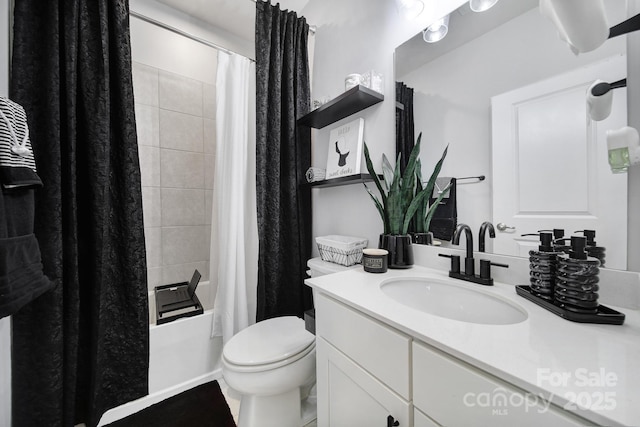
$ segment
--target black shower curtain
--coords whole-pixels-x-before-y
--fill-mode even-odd
[[[414,147],[415,143],[414,116],[413,99],[414,93],[414,89],[407,86],[402,82],[396,82],[396,154],[401,154],[401,170],[403,174],[410,155]]]
[[[283,11],[269,2],[258,1],[256,7],[255,37],[256,41],[256,108],[257,201],[259,242],[259,259],[257,321],[283,315],[302,315],[305,310],[311,307],[311,294],[303,283],[305,277],[306,263],[311,254],[311,199],[310,188],[301,186],[305,181],[304,174],[311,164],[310,128],[296,126],[296,120],[310,111],[310,91],[307,42],[309,27],[303,17],[298,18],[294,12]]]
[[[128,4],[127,0],[15,0],[13,57],[11,79],[11,97],[25,108],[29,120],[31,140],[43,187],[36,194],[35,232],[40,244],[45,274],[56,283],[55,287],[13,316],[12,385],[13,427],[54,426],[72,426],[80,421],[94,427],[105,410],[145,395],[148,387],[148,311],[145,252],[139,167],[132,86]]]

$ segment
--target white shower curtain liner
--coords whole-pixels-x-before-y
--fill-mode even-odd
[[[216,146],[213,196],[210,276],[217,286],[214,308],[212,336],[222,336],[224,344],[236,333],[255,322],[256,314],[258,262],[258,241],[255,170],[255,65],[243,56],[219,52],[216,85],[217,94],[216,111]]]

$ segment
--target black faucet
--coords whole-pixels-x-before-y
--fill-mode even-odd
[[[465,266],[465,270],[464,275],[474,275],[475,271],[473,255],[473,239],[472,232],[469,226],[461,223],[457,226],[453,236],[452,243],[459,246],[460,236],[464,230],[466,237],[466,249]]]
[[[484,221],[486,222],[483,222],[480,228],[479,235],[479,252],[485,252],[485,238],[486,232],[488,229],[490,238],[495,238],[495,231],[494,227],[492,223],[488,221]]]
[[[469,226],[465,224],[459,224],[456,229],[453,236],[452,243],[458,246],[461,233],[464,231],[466,235],[466,246],[465,269],[464,273],[460,272],[460,256],[454,255],[439,254],[439,256],[446,257],[451,259],[451,268],[449,272],[449,277],[455,278],[483,285],[489,286],[493,285],[493,279],[491,278],[490,269],[491,265],[508,268],[508,265],[504,264],[494,263],[489,260],[480,260],[480,275],[475,275],[475,268],[473,254],[473,241],[472,232]],[[489,224],[490,236],[495,236],[492,225],[487,222],[484,224]],[[481,229],[482,236],[484,237],[484,230]]]

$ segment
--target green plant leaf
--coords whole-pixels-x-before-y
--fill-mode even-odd
[[[416,170],[415,170],[417,185],[417,189],[420,190],[422,189],[422,179],[421,162],[419,158],[416,163]]]
[[[416,143],[412,150],[407,163],[402,180],[402,189],[405,190],[412,189],[415,184],[415,180],[416,166],[418,158],[420,152],[420,148],[422,133],[420,133]]]
[[[427,212],[428,204],[428,198],[423,198],[419,204],[414,215],[415,221],[409,224],[414,226],[414,232],[421,233],[425,232],[424,227],[423,229],[424,222],[422,219],[426,216]],[[423,190],[422,179],[421,162],[419,158],[416,163],[416,194]]]
[[[422,176],[421,165],[420,163],[416,170],[416,177],[419,177],[417,187],[422,190],[416,189],[416,197],[423,191],[428,195],[425,197],[421,197],[420,200],[414,210],[414,214],[416,219],[414,228],[416,232],[428,232],[428,226],[426,226],[426,218],[430,211],[429,201],[437,178],[440,172],[448,151],[448,144],[440,159],[435,166],[434,169],[426,186],[422,189]],[[411,225],[411,216],[408,222],[406,220],[407,227]],[[431,217],[434,216],[432,212]]]
[[[451,181],[439,195],[431,206],[429,207],[427,215],[424,217],[424,221],[423,223],[425,232],[429,232],[430,223],[437,208],[439,204],[444,198],[448,194],[452,184]]]
[[[402,177],[400,172],[401,168],[400,164],[401,160],[401,156],[399,153],[394,170],[393,176],[393,180],[389,191],[391,192],[395,192],[399,190],[400,189]]]
[[[393,168],[387,157],[383,153],[382,160],[382,166],[384,182],[386,187],[386,190],[389,191],[391,187],[391,184],[393,180]]]
[[[395,167],[393,175],[393,180],[390,187],[385,207],[389,225],[390,233],[396,235],[400,234],[402,227],[405,214],[410,201],[414,195],[412,189],[404,190],[402,186],[401,165],[401,157],[399,154]]]
[[[402,234],[407,234],[410,222],[423,199],[428,196],[429,192],[425,189],[424,189],[414,197],[409,206],[404,217],[404,220],[402,228]]]
[[[437,178],[440,172],[448,151],[448,145],[447,145],[440,159],[435,166],[433,171],[425,188],[431,195],[436,184],[435,183]],[[427,201],[428,203],[428,198]]]
[[[381,195],[382,201],[383,206],[386,206],[386,194],[380,182],[380,181],[371,161],[368,148],[366,142],[364,144],[364,150],[365,158],[367,169],[373,180]]]

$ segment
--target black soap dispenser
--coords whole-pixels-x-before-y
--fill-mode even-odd
[[[606,250],[605,247],[597,246],[595,241],[596,231],[594,230],[579,230],[574,233],[582,233],[586,238],[586,251],[589,256],[594,257],[599,259],[601,264],[600,267],[605,267]]]
[[[553,301],[554,297],[555,281],[557,257],[560,254],[554,250],[553,244],[553,235],[549,232],[543,232],[528,234],[524,234],[521,236],[539,236],[540,240],[540,244],[537,251],[533,250],[529,251],[530,269],[530,287],[534,295],[549,301]]]
[[[599,271],[600,261],[596,258],[588,256],[586,250],[586,238],[581,236],[571,236],[571,249],[569,253],[558,255],[555,285],[555,304],[569,311],[586,314],[596,314],[598,309]]]
[[[560,252],[569,253],[571,247],[567,245],[563,244],[564,241],[569,239],[564,239],[564,229],[559,229],[555,228],[551,230],[538,230],[538,232],[548,232],[553,233],[553,247],[555,252]]]

